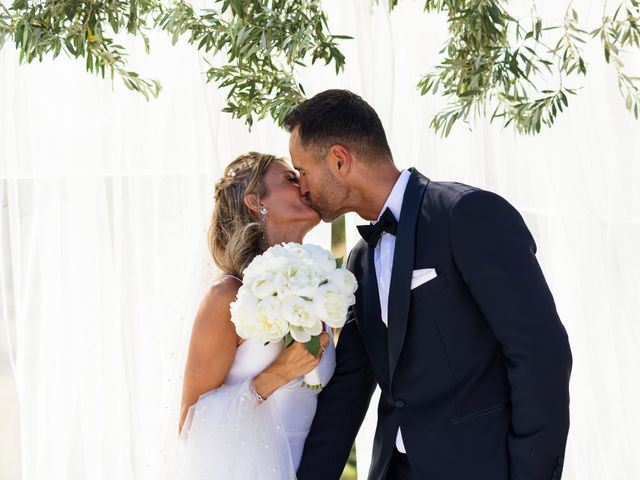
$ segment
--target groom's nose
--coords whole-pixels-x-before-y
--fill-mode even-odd
[[[306,181],[302,175],[299,181],[299,189],[302,196],[308,196],[309,192],[308,186]]]

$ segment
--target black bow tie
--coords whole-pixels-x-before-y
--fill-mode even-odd
[[[359,232],[364,240],[374,249],[377,245],[383,232],[390,233],[388,234],[396,235],[397,229],[397,220],[389,208],[387,208],[382,215],[378,222],[374,224],[357,226]]]

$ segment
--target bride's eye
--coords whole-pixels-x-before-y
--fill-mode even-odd
[[[288,179],[288,181],[293,182],[298,182],[298,177],[295,175],[291,175]]]

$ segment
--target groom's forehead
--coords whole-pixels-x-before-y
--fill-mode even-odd
[[[299,127],[295,127],[290,133],[289,144],[289,148],[292,155],[294,151],[299,154],[304,154],[307,150],[308,144],[306,147],[304,144],[301,136],[299,132]]]
[[[293,148],[295,144],[299,142],[299,138],[298,127],[296,127],[290,132],[289,141],[289,149]]]

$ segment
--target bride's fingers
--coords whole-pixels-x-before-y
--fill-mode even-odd
[[[322,332],[320,336],[320,340],[321,346],[325,348],[328,346],[329,342],[329,337],[327,333],[326,332]]]
[[[325,352],[328,345],[329,339],[328,335],[324,332],[320,334],[320,345],[321,347],[316,357],[319,360]]]

